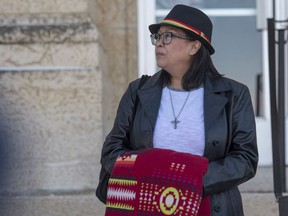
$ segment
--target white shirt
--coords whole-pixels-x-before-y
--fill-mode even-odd
[[[178,115],[189,93],[188,91],[181,90],[177,90],[170,87],[163,88],[161,102],[156,123],[153,139],[154,148],[171,149],[180,152],[184,152],[193,154],[203,156],[204,152],[205,144],[204,116],[203,112],[204,98],[204,90],[203,86],[199,88],[192,90],[182,111],[178,117]],[[170,92],[171,95],[175,113],[179,122],[176,129],[174,128],[174,124],[170,123],[175,119],[173,112],[170,96]]]

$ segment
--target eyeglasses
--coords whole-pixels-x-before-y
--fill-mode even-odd
[[[170,32],[165,32],[161,34],[157,33],[155,33],[150,35],[152,45],[156,45],[156,44],[160,39],[161,41],[164,45],[167,45],[171,43],[173,37],[175,37],[187,40],[194,40],[191,38],[187,37]]]

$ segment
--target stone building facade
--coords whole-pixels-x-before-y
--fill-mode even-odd
[[[99,0],[1,0],[0,15],[0,167],[0,215],[10,216],[77,216],[104,215],[104,206],[95,198],[95,190],[98,180],[100,153],[104,137],[112,125],[118,102],[128,83],[137,77],[137,29],[136,22],[137,8],[135,0],[111,0],[107,1]]]

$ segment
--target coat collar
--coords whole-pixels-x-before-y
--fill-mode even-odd
[[[208,76],[205,78],[204,89],[204,114],[205,132],[212,128],[211,127],[217,119],[219,115],[223,110],[228,100],[224,93],[227,91],[231,90],[230,86],[222,78],[216,79],[212,78]],[[160,84],[160,76],[161,72],[158,72],[148,79],[141,89],[140,88],[137,92],[139,99],[144,111],[150,120],[154,130],[154,128],[157,118],[158,112],[160,105],[162,93],[162,87]]]

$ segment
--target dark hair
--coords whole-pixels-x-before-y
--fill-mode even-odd
[[[185,74],[182,79],[182,88],[187,91],[196,88],[200,87],[204,82],[204,81],[206,74],[210,74],[210,77],[215,78],[221,77],[222,76],[215,67],[212,60],[209,52],[207,48],[202,44],[200,48],[196,54],[195,55],[193,61],[190,66],[188,70]],[[162,75],[162,77],[163,85],[167,85],[171,84],[171,76],[167,71],[163,70]]]

